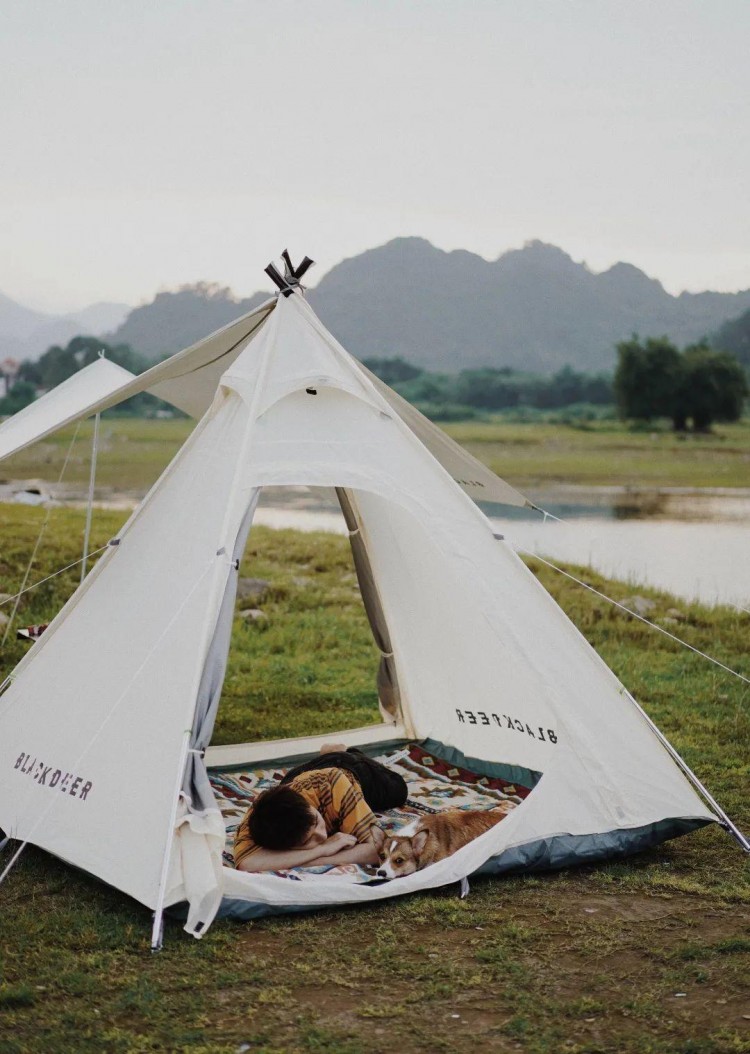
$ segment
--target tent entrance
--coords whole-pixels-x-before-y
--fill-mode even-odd
[[[360,529],[355,492],[343,489],[294,487],[262,489],[250,514],[253,524],[242,550],[237,601],[229,614],[233,621],[228,661],[216,726],[205,762],[210,765],[241,765],[260,759],[313,754],[332,737],[359,746],[405,739],[398,682],[388,627]],[[313,537],[308,529],[288,534],[282,529],[266,535],[263,524],[295,528],[311,509],[322,515],[326,537]],[[343,546],[341,536],[349,536],[350,546]]]

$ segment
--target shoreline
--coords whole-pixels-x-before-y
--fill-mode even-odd
[[[588,518],[626,520],[727,523],[750,523],[750,487],[707,487],[552,484],[525,489],[528,497],[538,506],[563,519]],[[80,483],[51,483],[35,478],[0,481],[0,504],[77,508],[87,508],[88,488]],[[311,491],[304,487],[267,487],[260,505],[282,517],[286,512],[324,515],[339,510],[331,489]],[[150,488],[119,489],[111,486],[95,488],[94,509],[129,512],[136,508]],[[538,515],[527,510],[480,502],[480,506],[491,519],[499,518],[512,520],[534,518]]]

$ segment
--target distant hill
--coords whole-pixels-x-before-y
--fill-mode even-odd
[[[148,304],[133,309],[124,321],[108,338],[111,344],[125,343],[148,358],[157,359],[186,347],[238,317],[250,311],[269,298],[270,293],[258,293],[244,300],[236,298],[229,289],[207,283],[201,283],[191,286],[185,286],[173,292],[161,292]]]
[[[119,326],[131,310],[129,305],[117,303],[97,303],[72,314],[64,315],[50,315],[26,308],[0,292],[0,357],[29,358],[35,359],[53,344],[65,345],[72,337],[82,334],[100,336],[106,332]]]
[[[567,363],[582,371],[612,370],[615,361],[614,344],[636,332],[642,335],[667,335],[680,346],[714,332],[724,321],[750,307],[750,290],[735,294],[709,292],[674,296],[631,264],[619,263],[598,275],[557,247],[534,241],[491,262],[465,251],[443,252],[420,238],[402,238],[343,262],[332,269],[310,294],[310,303],[345,346],[360,357],[399,356],[428,368],[449,370],[488,365],[552,373]]]
[[[551,373],[568,364],[581,371],[612,370],[615,361],[614,344],[634,334],[668,336],[680,346],[712,334],[726,321],[750,309],[750,290],[735,294],[709,292],[672,296],[659,283],[628,263],[618,263],[603,273],[594,273],[559,248],[536,241],[506,253],[492,263],[466,251],[443,252],[421,238],[399,238],[336,265],[309,294],[311,304],[342,343],[360,358],[400,357],[429,369],[452,371],[485,365]],[[152,303],[136,308],[109,337],[110,343],[126,343],[152,359],[181,349],[261,303],[271,291],[240,299],[227,289],[205,283],[158,294]]]
[[[728,352],[736,357],[746,368],[750,371],[750,309],[738,317],[725,322],[715,335],[712,342],[716,349]]]

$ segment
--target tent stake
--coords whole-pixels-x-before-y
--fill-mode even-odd
[[[163,918],[163,911],[160,910],[158,914],[154,913],[154,920],[151,938],[151,953],[156,954],[162,950],[164,929]]]
[[[97,463],[100,418],[100,413],[96,413],[94,420],[94,426],[91,461],[87,511],[84,540],[83,556],[81,568],[81,584],[84,581],[86,574],[92,518],[95,482]]]

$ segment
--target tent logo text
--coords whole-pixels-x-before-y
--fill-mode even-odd
[[[519,719],[505,714],[499,715],[495,713],[488,714],[484,712],[457,708],[456,712],[459,723],[478,724],[489,726],[494,723],[497,727],[512,731],[524,733],[543,742],[547,741],[553,744],[558,743],[558,736],[554,729],[545,729],[539,726],[535,732],[530,726]]]
[[[28,775],[40,785],[55,789],[85,801],[92,788],[92,782],[70,772],[64,772],[59,768],[53,769],[52,765],[47,765],[41,760],[33,758],[29,754],[21,753],[16,762],[14,768],[24,775]]]

